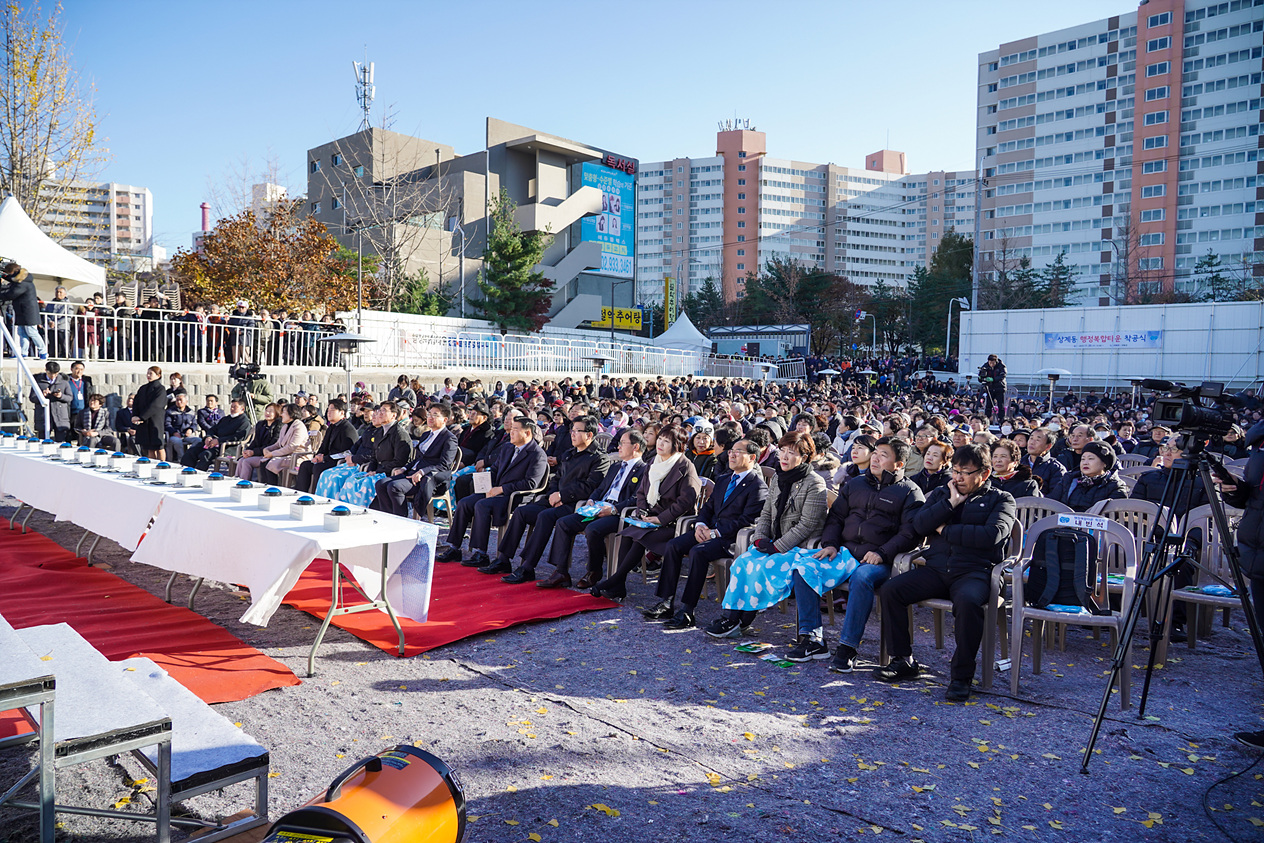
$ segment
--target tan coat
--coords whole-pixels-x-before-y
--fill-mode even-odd
[[[294,420],[282,428],[275,444],[266,449],[267,455],[271,458],[267,464],[267,470],[276,474],[311,457],[310,453],[295,453],[305,449],[309,436],[306,425],[302,421]]]

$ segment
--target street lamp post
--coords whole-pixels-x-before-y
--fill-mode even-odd
[[[945,365],[950,355],[951,323],[952,307],[955,302],[962,308],[967,310],[972,309],[970,301],[964,297],[957,297],[950,300],[948,304],[948,316],[945,347]]]
[[[681,310],[680,306],[683,302],[683,289],[681,283],[682,279],[683,267],[687,264],[702,264],[700,260],[687,256],[681,258],[676,264],[676,285],[675,296],[678,301],[677,314]],[[666,300],[664,306],[666,319],[667,304]]]
[[[877,345],[876,341],[877,329],[876,315],[871,312],[866,312],[862,318],[862,319],[869,318],[873,319],[873,340],[871,348],[871,354],[875,359],[877,355]]]

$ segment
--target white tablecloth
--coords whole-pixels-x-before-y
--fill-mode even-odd
[[[233,501],[228,495],[212,496],[200,487],[156,486],[142,480],[47,459],[35,453],[0,448],[0,490],[32,506],[112,540],[134,553],[131,560],[167,570],[248,586],[252,602],[241,621],[264,626],[311,561],[338,550],[340,561],[371,598],[380,597],[382,554],[385,545],[389,593],[397,612],[424,622],[428,605],[428,585],[437,531],[430,525],[378,512],[369,512],[370,523],[341,531],[326,531],[321,523],[302,523],[289,518],[288,511],[274,514]],[[416,555],[403,573],[399,568],[419,544],[424,544],[428,563],[418,568]],[[395,599],[416,594],[419,582],[424,582],[424,599]]]

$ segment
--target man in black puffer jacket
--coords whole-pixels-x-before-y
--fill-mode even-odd
[[[1242,573],[1247,577],[1257,623],[1264,630],[1264,447],[1264,421],[1256,423],[1247,433],[1244,444],[1250,450],[1243,482],[1233,485],[1223,484],[1217,477],[1215,482],[1221,486],[1225,503],[1245,510],[1238,526],[1237,537]],[[1253,748],[1264,749],[1264,730],[1234,734],[1238,741]]]
[[[889,683],[918,677],[922,669],[912,657],[912,640],[906,619],[908,606],[932,598],[952,598],[956,645],[951,664],[951,680],[945,697],[956,702],[968,699],[984,631],[985,607],[990,595],[990,579],[993,568],[1003,560],[1016,518],[1015,498],[990,484],[991,457],[986,446],[973,443],[956,449],[952,462],[952,478],[948,484],[933,491],[913,516],[913,528],[930,541],[924,557],[927,563],[888,581],[881,590],[882,611],[887,619],[887,640],[891,663],[874,671],[874,678]]]
[[[912,515],[925,501],[922,490],[902,473],[909,450],[908,442],[894,437],[883,437],[876,445],[868,470],[845,482],[828,514],[817,559],[831,559],[844,547],[860,564],[848,579],[848,600],[838,647],[830,667],[833,672],[850,673],[853,669],[858,647],[873,605],[875,592],[889,578],[894,557],[917,546],[921,539],[913,528]],[[800,630],[814,630],[820,626],[819,594],[796,572],[792,575]]]

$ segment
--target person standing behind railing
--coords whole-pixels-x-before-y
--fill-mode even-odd
[[[74,305],[68,301],[66,288],[60,285],[56,287],[53,300],[46,303],[44,310],[46,317],[45,325],[48,335],[51,357],[64,358],[70,354],[70,327],[71,317],[74,312]]]
[[[13,305],[14,323],[16,337],[21,344],[23,356],[33,353],[41,359],[47,359],[48,355],[47,347],[38,327],[40,319],[38,298],[33,279],[27,271],[15,262],[9,261],[0,270],[0,276],[6,284],[0,291],[0,300],[11,301]]]

